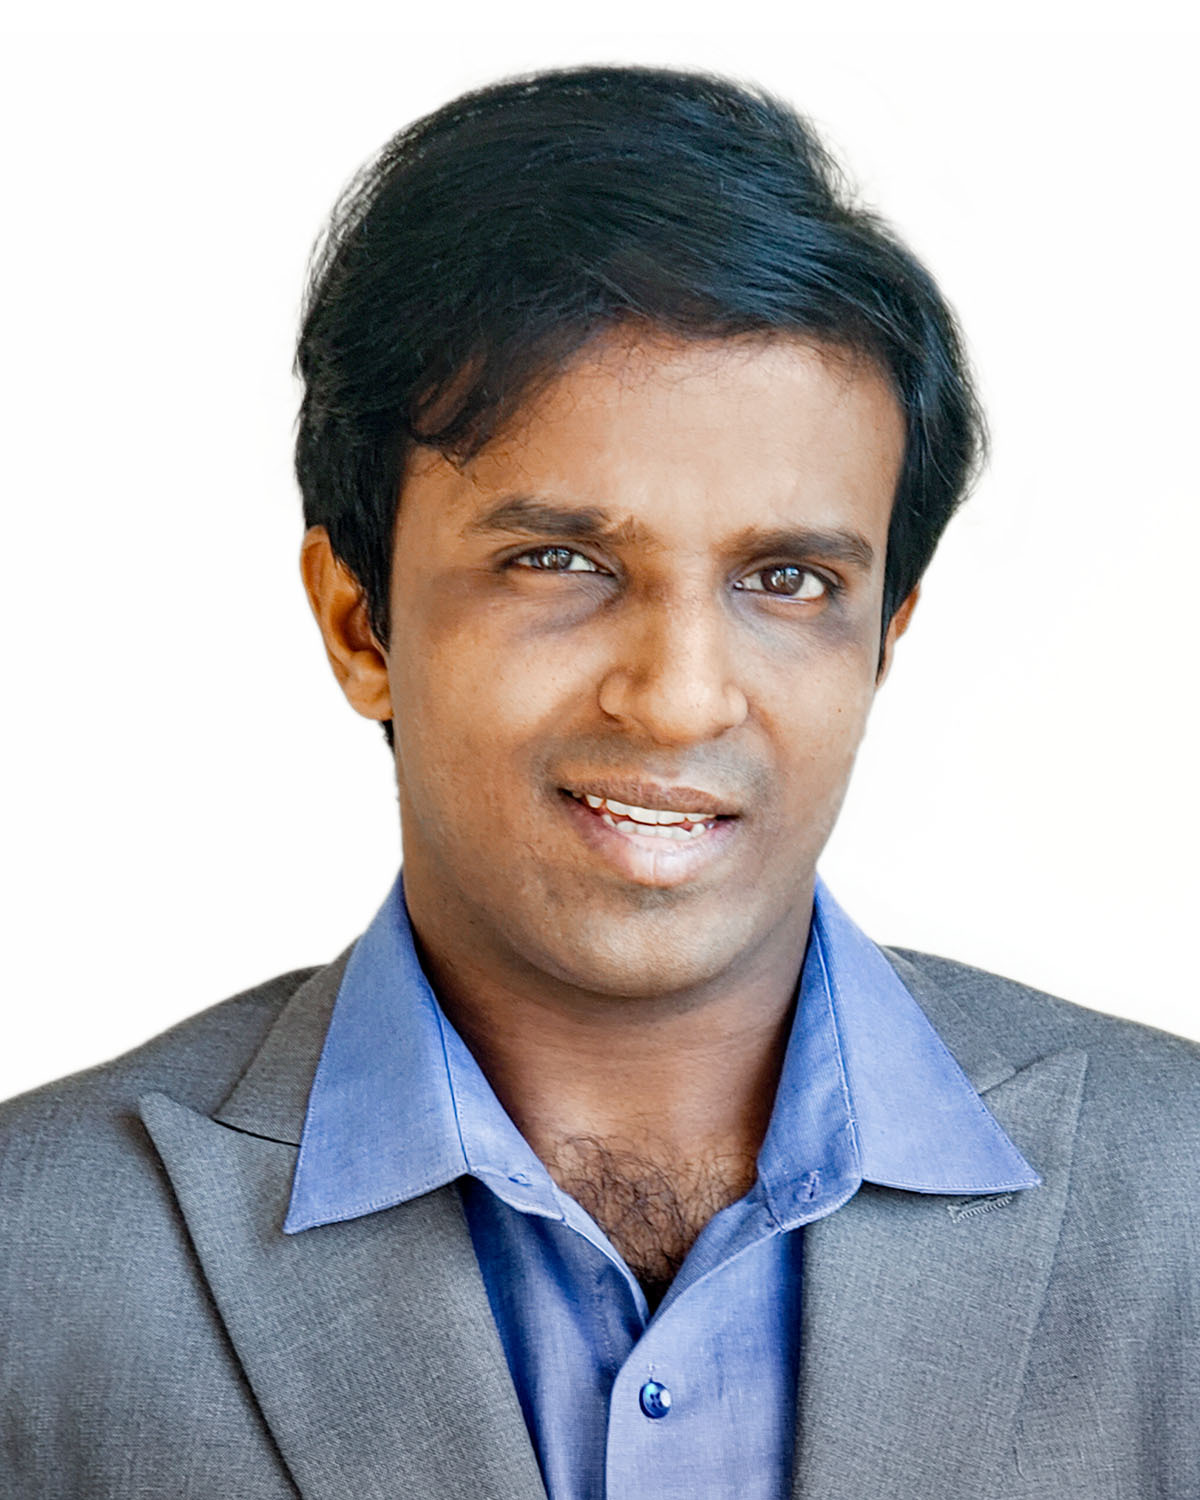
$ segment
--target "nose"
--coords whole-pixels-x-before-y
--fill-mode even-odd
[[[718,601],[702,599],[691,593],[680,597],[647,599],[629,610],[620,630],[613,659],[600,684],[599,703],[604,714],[662,746],[679,747],[712,739],[745,721],[749,703],[737,680],[730,649],[729,626]]]

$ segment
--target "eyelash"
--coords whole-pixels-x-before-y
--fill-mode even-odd
[[[522,566],[531,571],[554,573],[586,573],[603,576],[607,572],[575,549],[556,545],[548,545],[529,549],[509,559],[509,566]],[[817,598],[834,598],[841,590],[842,585],[830,576],[806,565],[791,563],[775,563],[754,569],[743,577],[749,578],[760,577],[764,574],[792,569],[817,580],[823,591]],[[573,560],[580,559],[590,565],[580,569],[569,564],[563,567],[548,567],[526,560],[554,553]],[[791,599],[794,595],[763,588],[750,589],[740,580],[733,586],[747,592],[761,593],[772,598]],[[815,602],[810,599],[801,602]]]

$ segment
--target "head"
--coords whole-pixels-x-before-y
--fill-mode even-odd
[[[296,453],[306,517],[305,576],[335,670],[356,709],[383,722],[397,760],[409,906],[437,904],[509,962],[605,993],[682,989],[754,956],[802,901],[840,804],[869,708],[941,532],[969,485],[983,433],[953,317],[927,272],[874,216],[853,204],[811,128],[769,96],[707,76],[631,68],[586,68],[503,83],[456,101],[397,136],[351,186],[316,257],[298,356],[305,387]],[[588,803],[598,797],[691,818],[672,835],[625,832]]]

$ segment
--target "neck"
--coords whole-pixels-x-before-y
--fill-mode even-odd
[[[808,920],[786,925],[732,971],[685,993],[634,996],[591,993],[543,974],[514,953],[462,939],[472,929],[458,910],[451,923],[439,922],[437,902],[426,908],[405,886],[422,961],[447,1014],[479,1063],[504,1108],[557,1183],[598,1222],[638,1279],[653,1309],[709,1218],[750,1191],[777,1089],[808,932]],[[811,908],[811,891],[790,909],[806,914]]]
[[[751,1178],[771,1113],[791,1023],[796,988],[809,928],[804,920],[736,978],[708,985],[703,994],[633,997],[590,994],[526,972],[514,972],[466,949],[437,943],[436,935],[416,930],[422,960],[446,1014],[476,1058],[503,1106],[539,1157],[551,1168],[577,1155],[580,1142],[679,1171],[720,1160],[740,1162]]]

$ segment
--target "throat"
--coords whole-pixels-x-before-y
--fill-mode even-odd
[[[625,1143],[578,1136],[559,1141],[544,1162],[559,1188],[575,1199],[602,1229],[638,1281],[652,1313],[657,1309],[701,1231],[716,1213],[745,1195],[756,1180],[756,1164],[752,1155],[738,1152],[697,1161],[663,1162],[646,1157]]]

